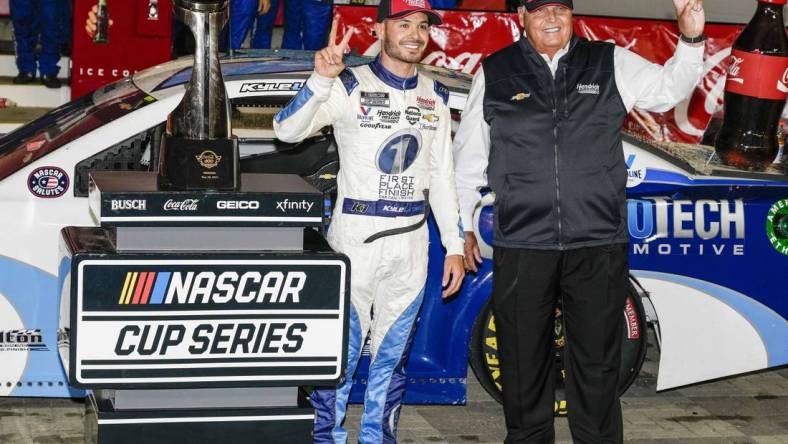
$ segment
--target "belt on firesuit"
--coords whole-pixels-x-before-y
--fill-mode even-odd
[[[402,234],[416,230],[422,226],[427,220],[430,214],[429,197],[429,190],[423,189],[424,200],[420,201],[406,202],[391,201],[387,200],[368,201],[346,198],[343,199],[342,211],[345,214],[350,214],[383,217],[405,217],[423,214],[423,216],[417,223],[402,227],[382,231],[374,234],[367,238],[363,243],[371,243],[378,239],[385,237]]]

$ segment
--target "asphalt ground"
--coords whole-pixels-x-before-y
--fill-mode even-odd
[[[788,369],[773,370],[660,393],[655,392],[657,364],[657,349],[652,345],[639,377],[622,399],[625,425],[625,439],[627,443],[650,444],[677,443],[698,444],[729,443],[788,444]],[[469,371],[468,388],[468,402],[466,406],[403,406],[399,427],[399,443],[501,443],[506,435],[500,406],[487,395]],[[82,443],[84,439],[83,426],[84,404],[80,401],[65,399],[21,398],[0,398],[0,444],[39,444]],[[356,432],[361,412],[359,406],[351,406],[346,424],[350,432],[350,443],[356,442]],[[571,443],[567,420],[559,417],[556,421],[557,443]]]

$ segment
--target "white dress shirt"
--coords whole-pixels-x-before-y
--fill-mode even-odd
[[[679,40],[673,57],[663,65],[653,63],[627,49],[616,46],[614,50],[614,74],[616,86],[628,113],[634,107],[657,112],[667,111],[689,96],[701,79],[703,66],[704,45],[690,46]],[[490,146],[489,126],[483,116],[483,101],[485,93],[484,71],[481,67],[475,75],[453,144],[455,174],[461,219],[466,231],[471,231],[473,226],[473,212],[480,199],[479,188],[487,185],[486,173]],[[565,47],[560,49],[551,60],[546,54],[541,54],[554,77],[560,58],[568,52],[569,42]]]

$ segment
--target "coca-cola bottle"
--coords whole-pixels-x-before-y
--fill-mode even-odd
[[[97,13],[96,32],[93,39],[94,43],[101,44],[105,44],[109,42],[108,32],[109,24],[109,15],[106,0],[99,0]]]
[[[778,152],[778,126],[788,91],[788,41],[783,20],[783,10],[786,0],[759,0],[755,15],[733,44],[724,97],[724,120],[715,143],[716,152],[722,162],[728,165],[747,170],[762,171],[772,163]]]

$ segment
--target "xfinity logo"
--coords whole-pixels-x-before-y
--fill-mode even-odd
[[[259,201],[218,201],[216,205],[217,209],[224,210],[252,210],[259,209],[260,205]]]
[[[312,208],[314,206],[314,202],[310,202],[306,200],[298,201],[291,201],[288,199],[276,202],[276,208],[283,213],[289,210],[299,210],[309,212]]]
[[[172,199],[168,199],[165,203],[163,207],[163,211],[198,211],[198,199],[186,199],[178,201]]]
[[[111,210],[115,211],[122,210],[135,210],[142,211],[146,210],[146,200],[142,199],[131,199],[127,200],[111,200]]]

